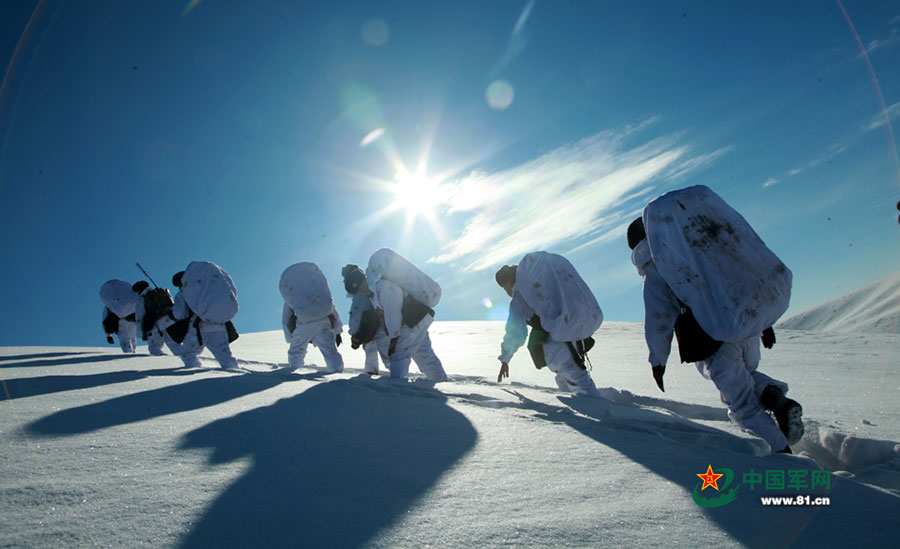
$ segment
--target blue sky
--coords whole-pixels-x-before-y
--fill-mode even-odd
[[[297,261],[313,261],[324,269],[341,312],[349,308],[339,277],[343,263],[365,264],[373,250],[390,246],[417,264],[445,288],[437,319],[505,319],[508,298],[492,279],[496,268],[538,248],[566,254],[593,289],[608,320],[641,320],[640,280],[630,263],[623,230],[650,199],[668,190],[695,184],[707,184],[741,212],[795,274],[791,314],[900,270],[900,227],[897,222],[900,176],[890,123],[900,117],[900,5],[892,2],[756,2],[376,2],[84,2],[11,0],[0,7],[0,60],[5,68],[0,99],[0,345],[103,345],[98,287],[109,278],[138,279],[137,260],[162,284],[193,260],[212,260],[232,273],[242,309],[234,321],[241,332],[278,329],[282,302],[277,287],[281,271]]]

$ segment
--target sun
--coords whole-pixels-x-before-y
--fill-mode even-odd
[[[398,209],[404,210],[411,219],[420,215],[427,218],[434,218],[435,208],[441,203],[441,191],[439,183],[435,178],[428,177],[424,171],[420,169],[414,173],[402,169],[395,174],[395,183],[390,187],[394,194],[394,206]]]

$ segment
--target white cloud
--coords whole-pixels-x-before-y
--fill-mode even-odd
[[[691,156],[689,147],[678,144],[677,136],[660,137],[635,148],[624,150],[622,139],[656,119],[649,119],[636,127],[604,132],[564,146],[517,166],[494,173],[476,172],[459,181],[444,183],[449,189],[447,211],[469,216],[460,237],[446,244],[431,261],[439,263],[456,262],[463,271],[480,271],[517,258],[525,253],[598,233],[592,242],[603,242],[616,236],[615,228],[623,223],[622,205],[626,201],[650,192],[656,183],[673,179],[705,166],[730,150],[726,148],[707,155]]]
[[[834,145],[822,155],[802,165],[790,170],[788,173],[789,176],[794,176],[814,168],[828,161],[842,153],[848,148],[848,145]]]
[[[894,27],[889,30],[889,34],[884,37],[875,38],[868,43],[865,48],[867,53],[872,53],[876,51],[892,45],[900,41],[900,32],[898,32],[898,28]],[[890,24],[896,24],[893,19]]]
[[[777,184],[781,182],[781,180],[777,178],[771,178],[764,182],[762,186],[765,187],[769,187]]]
[[[891,105],[884,111],[874,116],[867,122],[865,126],[867,130],[871,131],[883,126],[887,123],[889,119],[897,119],[900,115],[900,101]]]

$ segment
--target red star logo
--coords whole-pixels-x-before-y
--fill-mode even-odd
[[[717,480],[721,477],[725,475],[721,474],[715,474],[712,469],[710,464],[706,473],[704,474],[697,474],[703,481],[703,485],[701,491],[708,487],[712,487],[718,491]]]

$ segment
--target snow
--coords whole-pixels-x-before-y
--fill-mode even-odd
[[[766,445],[729,422],[713,386],[688,365],[669,363],[665,394],[658,391],[651,376],[640,323],[605,322],[592,352],[593,376],[606,398],[575,397],[557,391],[551,372],[534,369],[524,348],[511,360],[511,382],[496,383],[502,322],[434,322],[430,337],[452,380],[434,385],[418,376],[409,381],[363,375],[363,352],[340,346],[347,368],[343,374],[324,375],[320,353],[312,348],[307,360],[315,365],[287,375],[272,372],[286,361],[287,346],[280,331],[244,334],[232,347],[247,373],[217,372],[215,361],[204,355],[204,369],[183,369],[178,358],[120,354],[116,348],[0,347],[0,465],[0,546],[236,547],[265,546],[347,547],[746,546],[897,546],[900,541],[900,440],[898,335],[779,330],[776,348],[763,352],[762,371],[791,384],[791,395],[803,404],[808,432],[793,456],[767,454]],[[750,490],[743,485],[736,501],[720,508],[701,508],[691,496],[708,465],[741,473],[780,470],[832,471],[831,490]],[[759,495],[830,496],[829,507],[763,507]]]
[[[785,329],[813,331],[837,331],[846,332],[900,334],[900,270],[869,285],[801,312],[781,322],[779,326]]]

